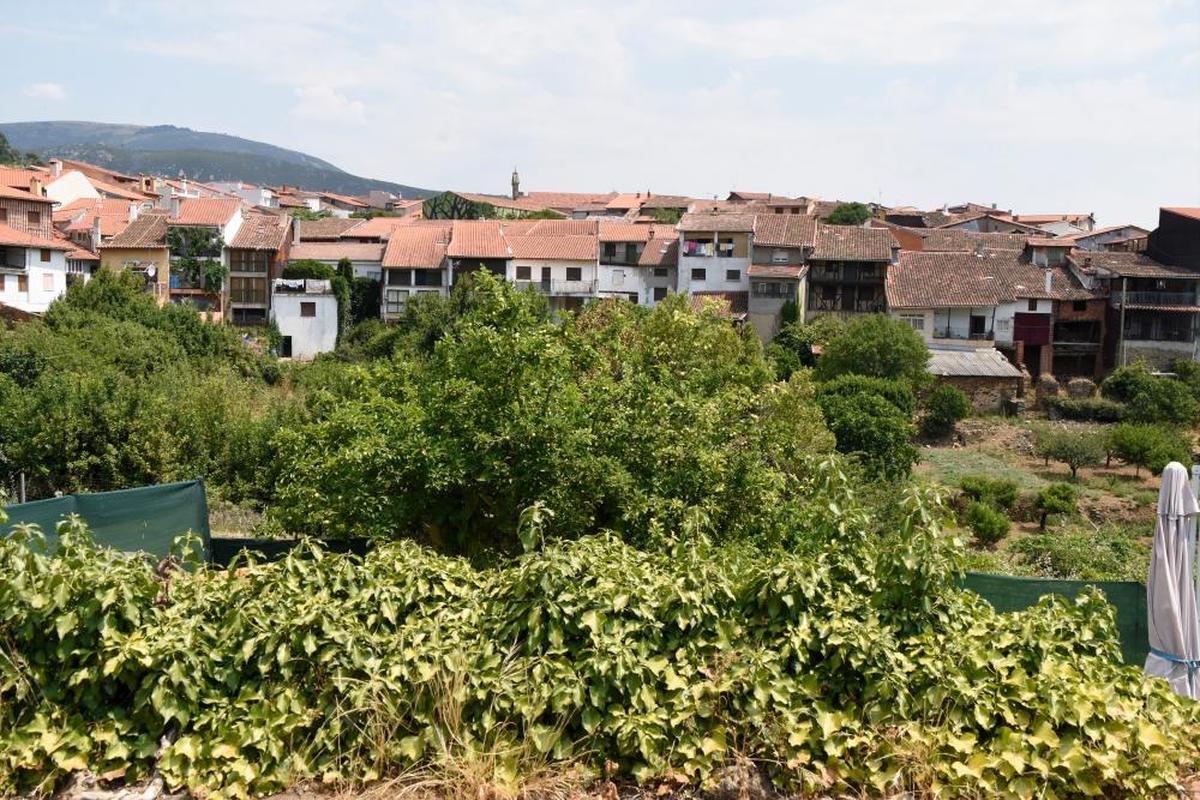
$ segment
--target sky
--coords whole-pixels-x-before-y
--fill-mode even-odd
[[[0,122],[61,119],[175,125],[242,136],[310,153],[353,173],[429,188],[506,193],[514,165],[526,191],[636,191],[722,198],[732,189],[933,208],[969,200],[1026,213],[1095,212],[1099,225],[1131,222],[1153,226],[1159,205],[1200,205],[1200,0],[966,0],[923,2],[657,2],[504,0],[500,2],[267,1],[139,2],[94,1],[53,3],[7,2],[0,27],[15,74],[0,91]]]

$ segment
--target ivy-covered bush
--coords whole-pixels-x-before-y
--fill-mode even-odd
[[[1006,511],[1011,511],[1016,505],[1019,494],[1019,488],[1016,482],[1008,479],[992,478],[985,475],[969,475],[963,477],[960,482],[960,488],[964,495],[972,500],[982,502]]]
[[[1074,398],[1049,396],[1043,402],[1051,419],[1063,419],[1086,422],[1113,423],[1121,421],[1127,415],[1127,409],[1124,404],[1103,398]]]
[[[953,431],[956,424],[970,415],[973,408],[969,399],[959,388],[947,383],[941,383],[933,389],[925,400],[925,408],[922,420],[922,429],[928,436],[943,436]]]
[[[573,760],[645,781],[672,774],[703,785],[735,755],[755,759],[781,790],[875,796],[910,791],[958,796],[1143,796],[1163,791],[1200,766],[1200,745],[1185,732],[1200,724],[1200,707],[1171,694],[1166,684],[1120,664],[1112,609],[1094,592],[1071,601],[1050,597],[1024,612],[1001,615],[952,580],[956,549],[938,531],[939,510],[918,493],[905,496],[899,527],[881,540],[864,534],[864,514],[833,472],[817,492],[824,508],[807,554],[711,548],[702,537],[669,538],[660,550],[641,552],[609,535],[555,543],[495,568],[480,570],[407,542],[387,544],[364,558],[330,555],[313,546],[273,564],[238,563],[229,571],[175,571],[93,548],[77,524],[61,529],[62,550],[41,553],[30,530],[0,541],[0,794],[48,792],[82,768],[111,781],[135,781],[157,768],[169,786],[213,797],[263,796],[304,780],[365,782],[494,754],[478,768],[503,791],[518,793],[524,754],[552,764]],[[539,541],[537,522],[525,541]]]

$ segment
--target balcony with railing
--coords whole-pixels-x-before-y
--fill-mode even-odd
[[[527,280],[517,280],[514,285],[521,290],[528,288],[549,296],[590,296],[595,294],[597,290],[597,280],[543,280],[539,281]]]
[[[1164,291],[1130,291],[1122,293],[1119,289],[1115,289],[1111,294],[1109,299],[1111,307],[1120,308],[1123,302],[1128,306],[1178,306],[1182,307],[1198,305],[1195,292]]]

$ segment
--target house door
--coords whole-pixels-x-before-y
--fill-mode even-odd
[[[290,358],[292,355],[292,336],[284,336],[281,338],[280,355],[281,358]]]
[[[986,329],[987,317],[980,315],[971,315],[969,325],[969,335],[971,339],[981,339],[986,337]]]

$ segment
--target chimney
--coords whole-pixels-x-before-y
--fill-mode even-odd
[[[983,242],[977,242],[974,247],[974,253],[976,257],[980,258],[984,257],[985,253],[985,246]]]
[[[62,160],[55,158],[51,158],[48,163],[50,168],[50,175],[55,178],[60,177],[62,170]]]
[[[992,202],[991,205],[992,210],[996,210],[997,208],[997,204],[996,202]]]
[[[140,212],[140,205],[134,202],[130,202],[128,208],[128,221],[131,222],[135,221],[138,217]]]
[[[39,197],[44,196],[43,185],[41,179],[37,177],[31,177],[30,182],[30,192]]]
[[[101,221],[100,214],[97,213],[93,218],[90,235],[90,240],[92,252],[98,252],[101,241]]]
[[[178,197],[171,197],[170,214],[173,217],[178,217],[181,206],[181,199]]]
[[[1044,270],[1044,286],[1047,293],[1051,292],[1052,284],[1052,270],[1048,268]]]
[[[292,221],[292,240],[293,244],[300,242],[300,220],[298,217],[294,217]]]

